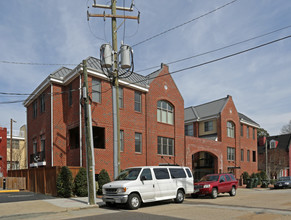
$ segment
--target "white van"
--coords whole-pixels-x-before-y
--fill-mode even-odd
[[[115,181],[103,185],[103,200],[107,206],[111,206],[117,203],[126,203],[129,209],[139,209],[141,202],[145,203],[163,200],[174,199],[176,203],[183,203],[185,194],[189,194],[193,193],[194,189],[193,175],[188,167],[172,166],[144,166],[142,167],[137,167],[129,168],[120,173],[120,174]]]

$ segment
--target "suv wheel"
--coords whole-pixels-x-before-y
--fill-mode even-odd
[[[141,200],[138,194],[134,193],[133,193],[128,196],[127,207],[132,210],[137,209],[139,208],[141,204]]]
[[[183,191],[179,189],[177,192],[177,194],[175,200],[176,203],[182,203],[184,200],[184,196],[185,198],[184,193]]]
[[[211,198],[216,199],[218,195],[218,192],[216,188],[213,188],[211,194]]]
[[[235,196],[236,194],[236,190],[234,186],[233,186],[230,192],[229,191],[230,196]]]

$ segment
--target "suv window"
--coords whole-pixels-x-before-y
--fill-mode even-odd
[[[229,175],[233,181],[236,181],[235,176],[234,178],[233,174],[229,174]]]
[[[191,179],[192,175],[192,174],[190,170],[186,168],[186,170],[188,177],[190,177]]]
[[[164,179],[170,179],[170,178],[167,168],[154,168],[154,170],[155,176],[157,180]]]
[[[225,178],[224,175],[221,175],[219,181],[221,182],[225,182]]]
[[[151,170],[147,168],[148,169],[144,169],[141,174],[141,178],[143,175],[146,179],[144,180],[152,180],[152,177]]]
[[[229,175],[225,175],[227,181],[231,181],[231,177],[230,179]]]
[[[170,169],[171,176],[173,179],[178,178],[186,178],[186,174],[183,168],[170,168],[169,171]]]

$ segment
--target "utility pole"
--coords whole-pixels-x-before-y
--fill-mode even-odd
[[[265,153],[266,159],[265,157],[266,165],[266,173],[269,180],[270,180],[270,178],[268,172],[268,153],[267,146],[268,148],[267,141],[267,137],[264,138],[266,138],[265,143]]]
[[[11,118],[10,125],[10,171],[12,171],[12,153],[13,155],[12,150],[13,147],[12,146],[12,138],[13,134],[12,136],[13,130],[13,122],[17,122],[15,121],[12,119]]]
[[[113,86],[112,94],[113,114],[113,152],[113,156],[114,178],[116,178],[120,171],[120,129],[119,108],[119,75],[118,70],[119,72],[118,64],[119,66],[118,59],[118,54],[117,31],[117,18],[128,19],[134,19],[139,21],[139,15],[135,16],[117,15],[115,10],[129,11],[133,11],[133,2],[130,8],[122,7],[116,7],[116,0],[111,0],[111,6],[103,5],[97,5],[95,0],[94,1],[93,7],[98,8],[111,9],[111,14],[96,14],[91,14],[87,11],[88,20],[90,16],[91,17],[102,17],[104,18],[108,17],[112,19],[112,45],[113,59],[112,72],[113,78],[112,82]]]
[[[87,64],[86,60],[83,60],[83,72],[84,76],[83,93],[84,104],[85,124],[86,147],[87,165],[87,174],[88,194],[88,202],[91,206],[96,204],[96,198],[95,200],[96,195],[95,182],[95,167],[93,162],[92,149],[92,137],[91,114],[91,109],[89,104],[88,87],[88,79],[87,68]]]

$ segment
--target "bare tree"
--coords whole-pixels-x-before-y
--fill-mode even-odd
[[[284,125],[281,130],[281,134],[287,134],[291,133],[291,119],[288,124]]]

